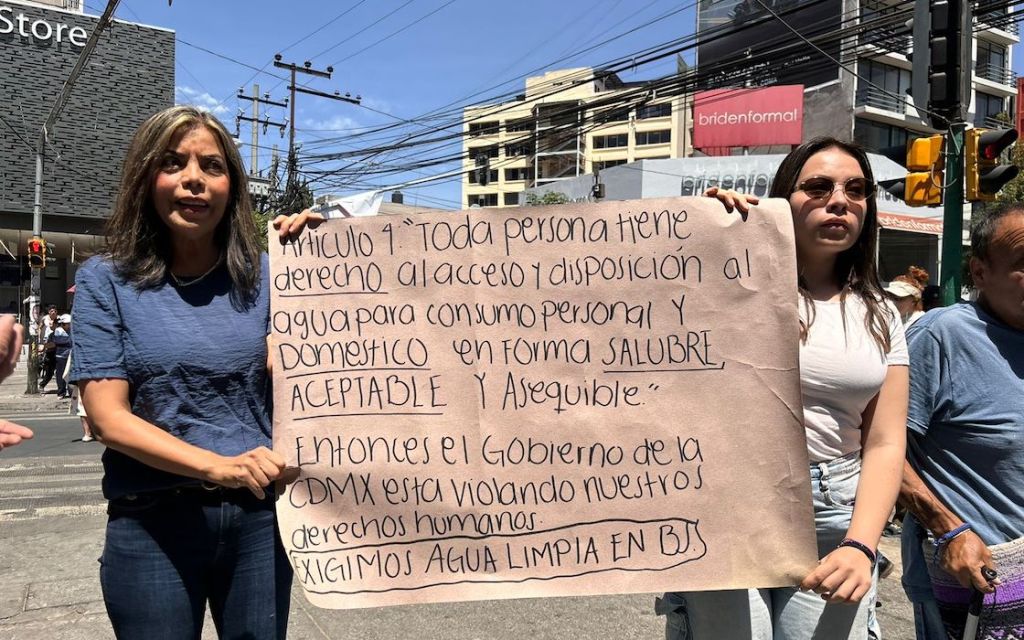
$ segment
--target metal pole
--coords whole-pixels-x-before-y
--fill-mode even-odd
[[[113,15],[120,0],[108,0],[107,5],[90,35],[69,75],[43,123],[37,147],[34,200],[33,207],[33,237],[42,237],[42,187],[44,168],[44,157],[47,139],[70,96],[78,77],[85,68],[97,44],[102,31],[113,19]],[[24,316],[24,323],[29,342],[28,378],[26,390],[27,394],[37,394],[38,365],[36,358],[38,340],[41,336],[32,339],[29,325],[33,308],[40,304],[41,288],[41,280],[40,269],[32,268],[31,273],[29,302]]]
[[[258,168],[258,160],[259,106],[260,102],[259,97],[259,85],[254,83],[253,88],[253,95],[256,99],[253,100],[253,122],[251,128],[251,152],[250,175],[255,176],[259,175]]]
[[[950,131],[947,141],[945,172],[946,188],[943,198],[944,208],[940,278],[944,305],[953,304],[960,300],[962,284],[963,207],[964,195],[964,145],[966,122],[955,122],[950,125]]]

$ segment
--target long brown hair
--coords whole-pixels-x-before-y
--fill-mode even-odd
[[[843,288],[840,296],[841,304],[845,304],[846,296],[850,293],[857,295],[867,307],[865,326],[883,353],[888,353],[890,349],[889,324],[893,317],[891,310],[885,305],[885,299],[877,273],[876,256],[877,237],[879,229],[876,198],[873,194],[865,200],[865,213],[860,233],[853,246],[838,254],[833,273],[834,281]],[[819,137],[802,144],[787,155],[779,165],[768,196],[788,199],[796,189],[798,177],[808,159],[819,152],[835,148],[855,158],[869,183],[874,184],[873,173],[865,150],[859,145],[829,137]],[[814,303],[801,277],[797,286],[810,313],[806,325],[801,327],[801,338],[806,341],[808,329],[814,320]]]
[[[153,185],[163,157],[176,134],[204,126],[217,140],[224,154],[230,181],[230,194],[224,215],[214,232],[214,241],[224,258],[233,285],[231,295],[233,303],[248,304],[256,297],[260,276],[260,246],[249,197],[246,175],[240,155],[226,129],[213,115],[190,106],[175,106],[156,113],[144,122],[135,133],[124,161],[115,208],[107,223],[105,252],[111,259],[119,275],[139,289],[156,288],[167,280],[172,255],[169,231],[156,212],[152,202]]]

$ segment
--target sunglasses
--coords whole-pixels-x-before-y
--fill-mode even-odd
[[[838,183],[828,178],[822,177],[810,177],[797,186],[796,191],[802,191],[809,197],[813,199],[825,199],[831,197]],[[875,192],[875,184],[864,178],[849,178],[842,186],[845,195],[849,200],[861,201],[873,196]]]

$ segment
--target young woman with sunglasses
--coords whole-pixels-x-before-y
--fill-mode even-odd
[[[904,456],[908,387],[908,359],[901,318],[883,293],[877,276],[875,259],[878,225],[874,183],[868,158],[861,147],[829,138],[818,138],[796,148],[779,165],[769,196],[787,198],[792,208],[798,266],[801,384],[820,563],[796,587],[738,591],[667,593],[661,608],[667,615],[666,637],[691,640],[867,639],[876,575],[877,545],[898,493]],[[746,214],[757,198],[712,187],[705,195],[719,198],[728,210]]]

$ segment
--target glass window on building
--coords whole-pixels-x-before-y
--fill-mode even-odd
[[[978,39],[977,44],[976,72],[978,76],[987,80],[1001,84],[1013,86],[1013,73],[1008,67],[1007,50],[1005,46]]]
[[[511,181],[524,181],[532,178],[532,169],[525,167],[519,167],[517,168],[505,168],[504,173],[506,182]]]
[[[599,123],[622,122],[628,122],[630,111],[628,107],[622,108],[606,108],[602,110],[596,111],[593,116],[594,121]]]
[[[499,149],[497,145],[493,145],[486,147],[472,147],[468,149],[468,154],[470,159],[473,160],[480,155],[485,155],[490,158],[497,158],[499,154]]]
[[[639,146],[644,145],[663,144],[671,142],[671,130],[658,130],[656,131],[636,132],[636,144]]]
[[[1006,116],[1005,103],[1002,97],[991,95],[977,90],[975,104],[975,116],[974,125],[981,127],[998,127],[1007,124],[996,117],[998,116]]]
[[[598,149],[626,147],[628,146],[628,134],[624,133],[623,134],[619,134],[600,136],[596,136],[593,138],[594,144],[594,148]]]
[[[472,194],[467,197],[467,202],[469,206],[492,207],[498,206],[498,193],[490,193],[488,194]]]
[[[877,152],[885,148],[906,144],[907,138],[907,131],[902,128],[861,118],[855,118],[854,140],[870,151]]]
[[[637,120],[671,116],[672,111],[671,103],[660,103],[662,104],[649,105],[641,107],[637,109]]]
[[[493,135],[499,133],[499,122],[495,121],[489,122],[469,122],[469,135],[474,137],[484,135]]]
[[[862,59],[858,63],[858,75],[871,82],[860,82],[856,97],[856,105],[876,108],[898,113],[906,113],[906,101],[911,83],[911,71],[876,61]]]
[[[498,173],[499,173],[497,169],[493,169],[488,172],[488,182],[493,183],[498,181]],[[475,170],[468,172],[468,179],[470,184],[477,184],[477,175]]]
[[[531,143],[527,142],[522,142],[520,143],[509,144],[505,146],[505,155],[508,157],[520,157],[529,155],[533,153],[533,147]]]
[[[597,161],[593,162],[593,171],[599,171],[610,168],[616,166],[622,165],[627,163],[629,161],[626,159],[617,159],[619,160]]]
[[[506,131],[511,133],[516,132],[526,132],[533,131],[535,127],[534,119],[530,118],[523,118],[525,119],[511,120],[506,123]]]
[[[519,206],[519,192],[513,192],[509,193],[503,193],[503,204],[506,206]]]

